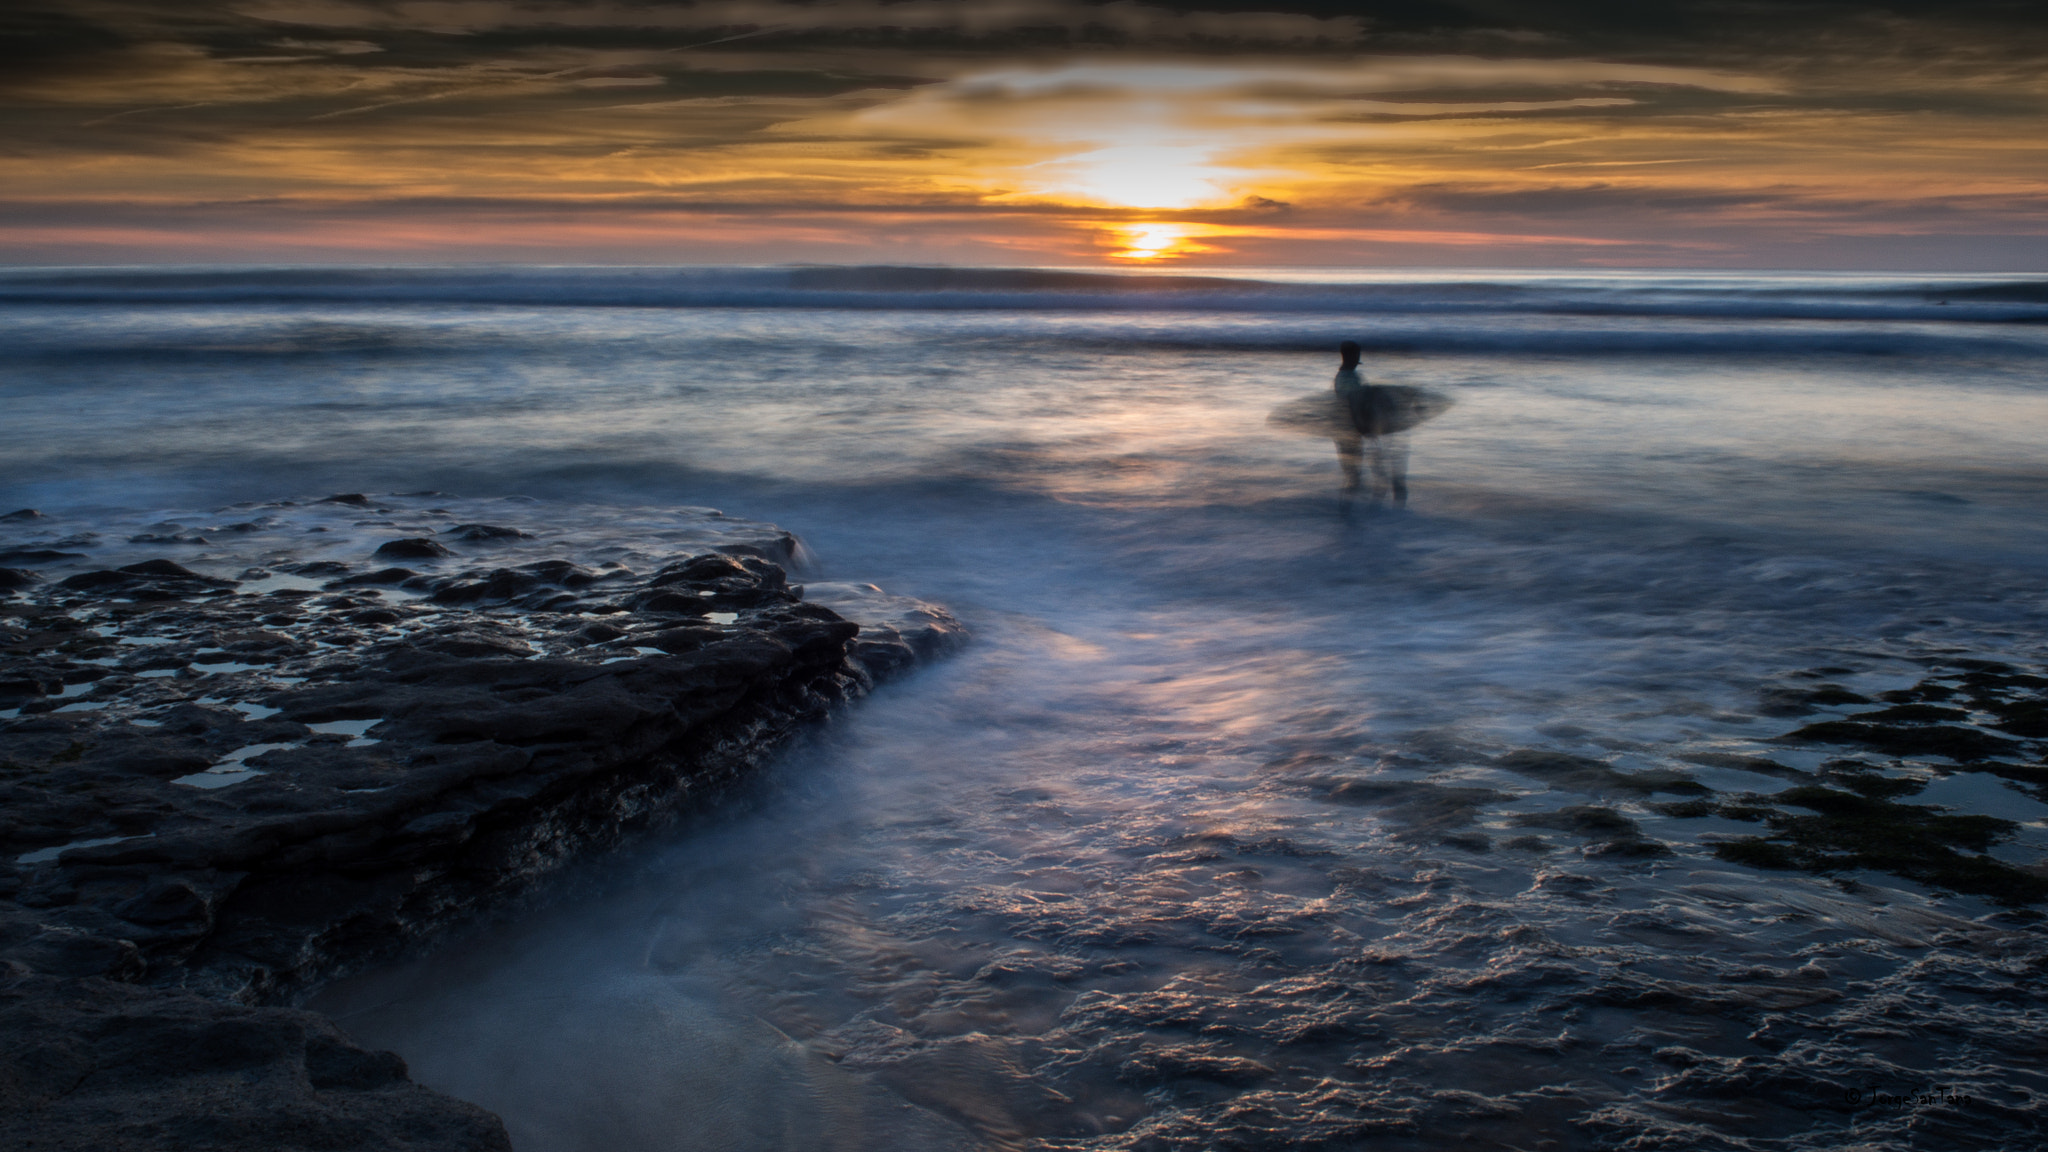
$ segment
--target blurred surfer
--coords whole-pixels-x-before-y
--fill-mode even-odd
[[[1389,501],[1396,507],[1405,506],[1407,495],[1408,430],[1449,408],[1450,398],[1424,389],[1397,385],[1379,385],[1366,382],[1359,369],[1362,348],[1352,340],[1339,345],[1341,361],[1330,393],[1298,399],[1275,410],[1268,418],[1273,425],[1330,437],[1346,482],[1340,494],[1340,510],[1348,516],[1369,473],[1371,478],[1370,497],[1374,502]]]

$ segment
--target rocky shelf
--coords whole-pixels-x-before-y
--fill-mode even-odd
[[[510,904],[567,863],[700,808],[807,725],[965,635],[944,609],[861,585],[788,583],[800,545],[780,529],[703,510],[544,510],[529,502],[466,502],[422,494],[238,506],[219,523],[99,521],[86,533],[26,511],[8,516],[0,549],[0,887],[0,1143],[23,1148],[504,1148],[507,1138],[494,1116],[411,1083],[398,1057],[359,1049],[323,1017],[288,1006],[322,980],[420,948],[455,926]]]

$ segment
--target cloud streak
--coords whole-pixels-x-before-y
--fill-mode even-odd
[[[1629,15],[1595,3],[1196,4],[1174,9],[1129,1],[561,3],[496,0],[261,0],[255,4],[31,0],[1,21],[0,85],[9,164],[0,178],[0,259],[186,259],[199,250],[281,258],[767,260],[807,258],[997,262],[1183,258],[1214,264],[1474,261],[1915,264],[1941,268],[2041,259],[2039,209],[2048,202],[2048,37],[2007,5],[1811,4],[1735,11],[1682,1]],[[1182,246],[1130,244],[1131,224],[1178,228]]]

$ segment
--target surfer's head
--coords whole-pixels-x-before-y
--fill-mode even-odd
[[[1355,341],[1345,341],[1340,344],[1339,349],[1342,360],[1341,369],[1355,369],[1360,362],[1361,352],[1360,346]]]

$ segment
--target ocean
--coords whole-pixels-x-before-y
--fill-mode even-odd
[[[0,270],[0,503],[56,517],[7,529],[7,546],[120,550],[135,525],[191,536],[239,501],[433,489],[630,535],[634,509],[702,506],[782,525],[804,541],[808,580],[854,580],[946,604],[974,630],[973,645],[848,710],[716,813],[577,874],[575,895],[491,926],[425,959],[343,981],[314,1001],[363,1041],[403,1053],[419,1081],[498,1111],[522,1152],[788,1149],[2037,1148],[2048,1125],[2048,938],[2038,911],[2048,849],[2048,769],[2020,716],[2048,659],[2048,277],[1817,273],[1246,270],[1109,274],[1064,269],[495,267]],[[1329,390],[1341,340],[1362,345],[1366,379],[1424,389],[1450,406],[1405,436],[1408,496],[1345,492],[1333,442],[1269,423],[1274,408]],[[1893,723],[2015,737],[1977,760],[1855,725],[1889,704]],[[211,542],[148,545],[204,571]]]

